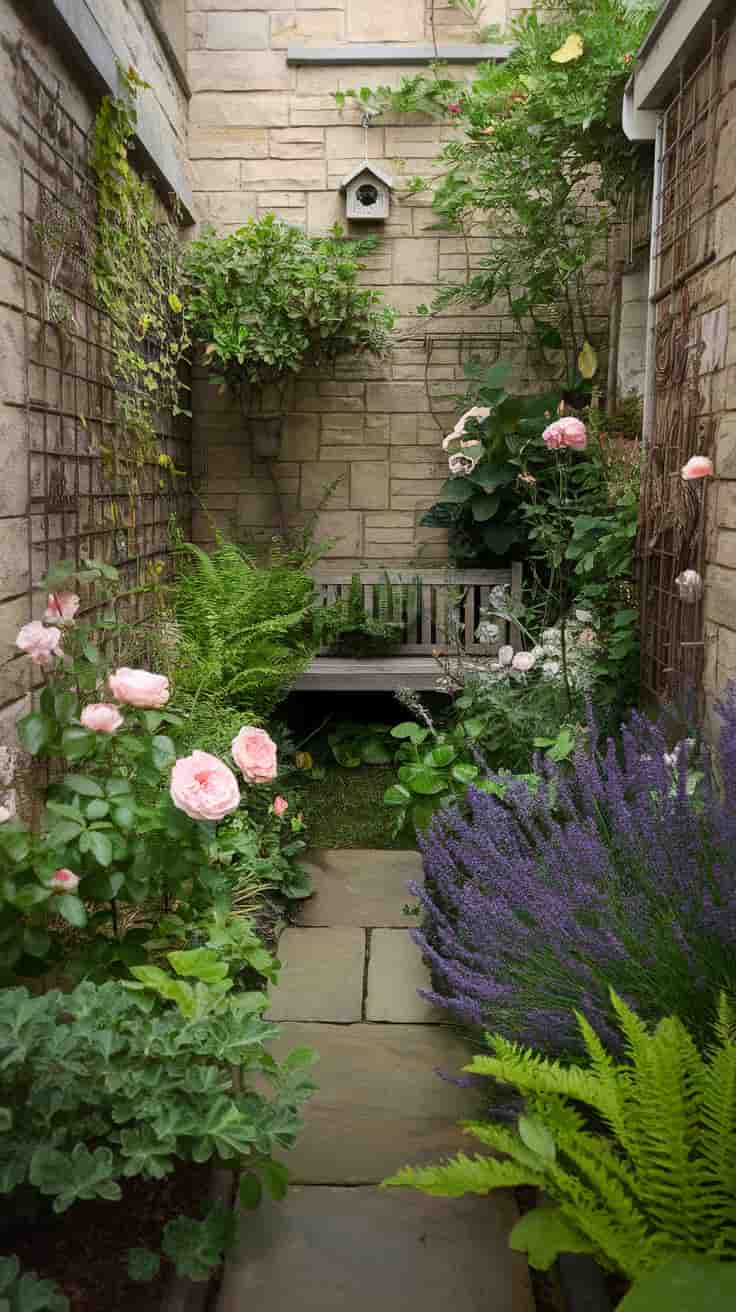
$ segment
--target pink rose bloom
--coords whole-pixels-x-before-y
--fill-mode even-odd
[[[277,775],[277,750],[276,745],[265,730],[252,726],[244,726],[232,743],[232,756],[248,783],[271,782]]]
[[[447,111],[453,115],[457,115],[461,113],[461,105],[457,103],[447,104]]]
[[[457,453],[450,456],[448,460],[448,468],[452,476],[459,476],[468,475],[473,472],[478,463],[478,459],[472,457],[466,454]]]
[[[683,480],[688,481],[698,479],[703,477],[712,476],[714,472],[713,461],[709,458],[701,455],[697,455],[690,458],[682,468],[681,473]]]
[[[80,597],[70,592],[54,592],[48,594],[47,608],[44,614],[45,621],[52,623],[68,624],[73,622],[80,605]]]
[[[536,658],[532,652],[521,651],[514,654],[512,661],[512,669],[518,672],[527,673],[533,668],[536,662]]]
[[[144,670],[121,667],[109,676],[108,685],[112,694],[118,702],[144,709],[157,709],[166,705],[170,695],[168,679],[164,676],[154,674]]]
[[[52,877],[51,886],[55,893],[75,893],[81,880],[74,872],[66,868],[58,868]]]
[[[285,814],[288,809],[288,801],[283,796],[279,795],[275,797],[273,804],[273,810],[275,815],[279,818]]]
[[[194,820],[219,821],[238,807],[240,800],[240,794],[236,777],[227,765],[211,754],[196,749],[190,756],[178,759],[173,766],[171,777],[170,794],[175,806]]]
[[[34,663],[40,666],[47,666],[51,664],[54,655],[63,655],[60,645],[62,634],[58,627],[46,627],[39,621],[33,621],[23,626],[18,633],[15,645],[29,656]]]
[[[107,703],[93,703],[87,705],[83,710],[80,717],[81,724],[87,729],[92,731],[110,734],[115,732],[123,723],[123,717],[114,705]]]
[[[548,426],[543,433],[543,440],[549,449],[553,450],[566,447],[580,450],[585,449],[587,442],[587,431],[585,425],[578,419],[574,417],[562,417]]]

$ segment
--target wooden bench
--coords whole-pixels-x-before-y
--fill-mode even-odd
[[[468,656],[490,657],[504,643],[518,644],[518,636],[509,625],[497,620],[501,633],[498,641],[492,644],[478,642],[475,635],[483,611],[489,606],[491,589],[498,586],[507,587],[514,602],[520,600],[522,574],[519,562],[507,568],[494,570],[454,569],[360,571],[365,609],[368,614],[377,616],[378,598],[388,576],[393,586],[406,585],[413,602],[409,613],[403,616],[404,627],[399,654],[391,657],[357,659],[323,655],[316,658],[295,684],[296,689],[347,691],[395,690],[403,686],[423,691],[435,689],[440,669],[433,651],[461,651]],[[346,597],[351,587],[352,575],[323,570],[314,571],[315,584],[325,606]]]

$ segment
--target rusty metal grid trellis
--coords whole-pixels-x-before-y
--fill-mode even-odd
[[[684,482],[679,471],[693,454],[709,454],[713,443],[712,420],[704,411],[699,379],[699,362],[702,351],[694,296],[697,276],[713,259],[713,189],[718,111],[722,96],[722,64],[727,32],[720,33],[714,23],[707,51],[688,74],[681,72],[679,87],[664,113],[662,125],[662,180],[657,202],[651,257],[656,261],[656,344],[655,349],[656,405],[652,439],[643,478],[639,538],[642,650],[641,675],[644,692],[659,700],[700,701],[704,654],[702,597],[690,602],[681,599],[676,580],[685,568],[704,574],[705,484]]]
[[[49,566],[61,559],[99,558],[116,565],[130,604],[123,609],[129,620],[141,619],[145,602],[137,590],[152,564],[170,558],[168,529],[173,515],[185,526],[190,510],[187,478],[171,476],[151,459],[139,473],[139,492],[133,497],[124,473],[103,456],[115,446],[115,386],[108,319],[96,301],[92,277],[96,214],[95,191],[89,165],[90,134],[65,106],[61,86],[51,87],[24,46],[17,57],[18,132],[21,210],[22,312],[26,378],[25,401],[28,458],[29,582],[31,597]],[[191,440],[185,424],[161,413],[157,420],[157,448],[188,476],[191,466]]]

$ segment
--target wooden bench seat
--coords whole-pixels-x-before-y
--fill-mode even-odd
[[[402,617],[404,629],[398,655],[357,659],[323,654],[317,657],[295,684],[295,689],[347,691],[395,690],[403,686],[425,691],[434,689],[441,671],[433,652],[438,650],[490,658],[502,643],[518,646],[518,634],[508,625],[499,620],[500,636],[494,644],[478,642],[475,635],[483,611],[489,606],[491,589],[500,586],[507,588],[512,599],[518,601],[521,595],[521,565],[516,563],[508,568],[495,570],[419,569],[414,570],[360,571],[365,609],[369,615],[378,616],[379,598],[388,576],[398,595],[400,585],[411,602]],[[314,571],[315,584],[325,606],[347,597],[353,576],[323,568]]]

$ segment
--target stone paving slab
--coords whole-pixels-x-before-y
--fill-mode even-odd
[[[460,1150],[469,1151],[469,1140],[454,1123],[477,1112],[479,1103],[473,1091],[442,1079],[437,1070],[456,1076],[469,1059],[467,1043],[449,1027],[391,1024],[328,1025],[285,1022],[281,1036],[269,1046],[281,1060],[292,1047],[314,1047],[320,1056],[311,1073],[319,1090],[303,1108],[305,1124],[294,1147],[285,1157],[293,1182],[311,1184],[375,1184],[406,1163],[425,1163]]]
[[[362,1010],[366,941],[365,931],[359,928],[343,927],[339,928],[286,928],[279,939],[278,956],[283,965],[278,985],[271,990],[268,1018],[279,1021],[315,1021],[346,1023],[361,1021]]]
[[[313,878],[316,894],[304,903],[299,913],[299,924],[321,926],[401,927],[416,924],[416,919],[403,913],[403,907],[416,901],[406,887],[410,879],[422,880],[422,867],[419,853],[411,851],[347,849],[339,851],[312,850],[303,863]]]
[[[264,1203],[258,1211],[243,1216],[238,1250],[228,1262],[217,1308],[219,1312],[282,1312],[291,1307],[306,1312],[410,1312],[534,1312],[526,1262],[507,1248],[507,1237],[517,1215],[512,1196],[503,1191],[486,1198],[443,1199],[421,1195],[410,1191],[296,1186],[281,1204]]]
[[[422,959],[420,949],[414,944],[407,929],[374,929],[370,935],[370,945],[365,1016],[368,1021],[399,1023],[416,1023],[433,1024],[447,1022],[449,1016],[418,995],[417,989],[431,987],[429,972]]]

